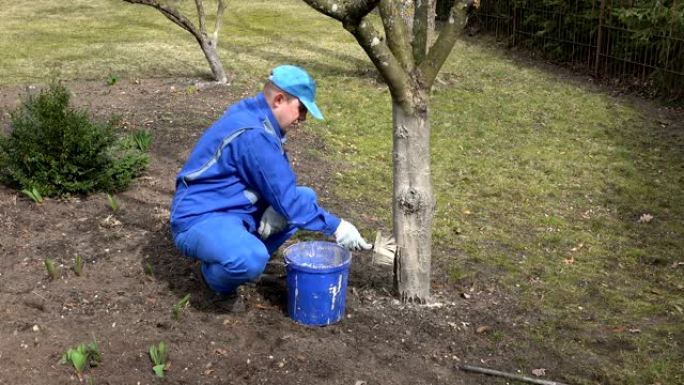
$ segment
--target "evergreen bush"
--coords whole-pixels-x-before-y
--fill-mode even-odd
[[[53,82],[47,89],[43,89],[38,95],[28,95],[17,109],[11,113],[11,130],[8,136],[0,136],[0,181],[22,190],[36,190],[44,196],[62,196],[74,194],[85,194],[97,191],[119,191],[125,189],[146,167],[149,159],[146,150],[136,145],[135,134],[124,136],[118,134],[118,120],[114,116],[105,122],[98,122],[91,119],[87,111],[70,107],[70,93],[61,83]]]

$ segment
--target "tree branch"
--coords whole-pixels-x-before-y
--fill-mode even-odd
[[[474,5],[479,7],[479,0],[468,0],[464,2],[457,0],[452,7],[447,24],[442,29],[435,43],[430,49],[425,59],[419,64],[418,69],[422,76],[421,80],[426,88],[430,89],[440,69],[448,57],[463,26],[465,19],[466,9]]]
[[[183,15],[179,13],[177,9],[162,4],[155,0],[122,0],[129,3],[147,5],[157,9],[167,18],[185,30],[189,32],[201,43],[203,38],[201,34],[190,20]]]
[[[206,15],[204,10],[203,1],[204,0],[195,0],[196,7],[198,15],[199,26],[200,32],[203,36],[207,36],[206,31]]]
[[[360,23],[354,24],[346,24],[345,27],[356,39],[367,54],[385,80],[388,86],[393,99],[407,112],[412,110],[411,104],[409,99],[411,94],[410,89],[411,80],[407,73],[403,68],[400,63],[392,53],[387,44],[380,40],[378,31],[368,22],[363,18]]]
[[[211,39],[217,47],[218,41],[218,36],[222,21],[223,15],[225,11],[226,8],[224,0],[218,0],[217,5],[217,12],[214,31],[212,35]]]
[[[376,7],[380,0],[303,0],[311,7],[328,16],[344,23],[351,23],[358,22]]]
[[[381,0],[379,8],[384,27],[387,44],[389,48],[406,72],[414,71],[415,63],[410,52],[411,48],[407,39],[406,27],[395,1],[389,0]]]
[[[414,9],[415,9],[413,21],[413,38],[412,42],[413,56],[415,62],[418,66],[424,59],[427,52],[428,36],[428,32],[430,24],[428,20],[433,0],[414,0]]]

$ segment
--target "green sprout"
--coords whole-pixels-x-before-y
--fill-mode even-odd
[[[182,312],[189,304],[190,294],[187,294],[177,303],[173,306],[173,319],[178,320]]]
[[[89,367],[96,367],[102,360],[99,348],[96,342],[93,342],[88,344],[82,343],[73,348],[69,348],[62,358],[61,362],[65,364],[68,363],[72,365],[76,371],[77,374],[80,378],[84,370]]]
[[[158,346],[151,345],[149,349],[149,355],[151,359],[154,364],[153,368],[152,368],[157,377],[164,378],[164,372],[167,367],[167,359],[168,357],[166,345],[162,340]]]
[[[151,266],[150,262],[146,262],[144,267],[144,271],[146,275],[153,276],[154,276],[154,271],[152,265]]]
[[[117,76],[113,74],[111,76],[110,74],[106,81],[106,83],[108,86],[112,86],[116,84],[118,81],[118,76]]]
[[[83,259],[80,255],[76,255],[73,269],[75,274],[78,276],[81,276],[84,264],[84,260]]]
[[[25,195],[30,198],[33,202],[37,203],[41,203],[43,202],[43,198],[39,191],[36,187],[32,187],[29,191],[29,189],[23,189],[22,192]]]
[[[108,193],[107,194],[107,198],[109,206],[113,212],[117,212],[119,209],[119,204],[115,197]]]
[[[55,280],[59,278],[59,274],[58,269],[54,260],[50,258],[45,258],[44,263],[46,269],[49,277],[50,279]]]
[[[151,145],[152,139],[152,135],[149,131],[145,130],[140,130],[135,132],[132,136],[135,143],[138,148],[141,152],[147,152]]]

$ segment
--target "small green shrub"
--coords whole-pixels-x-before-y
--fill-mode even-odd
[[[118,123],[115,117],[106,122],[93,121],[87,112],[70,107],[70,92],[60,83],[54,83],[36,95],[28,95],[19,108],[11,113],[11,131],[8,137],[0,137],[0,181],[30,192],[38,191],[43,196],[59,196],[90,193],[96,191],[117,191],[125,189],[137,175],[143,171],[150,159],[137,143],[133,135],[121,137],[117,134]]]

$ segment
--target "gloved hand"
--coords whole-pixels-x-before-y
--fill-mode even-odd
[[[336,230],[334,234],[336,239],[337,244],[350,250],[368,250],[372,248],[372,245],[368,244],[363,238],[360,234],[356,227],[350,223],[344,220],[342,220],[340,224]]]
[[[286,219],[280,214],[270,205],[265,211],[261,218],[258,230],[258,233],[262,240],[266,240],[268,238],[272,235],[278,233],[282,231],[287,227],[288,223]]]

